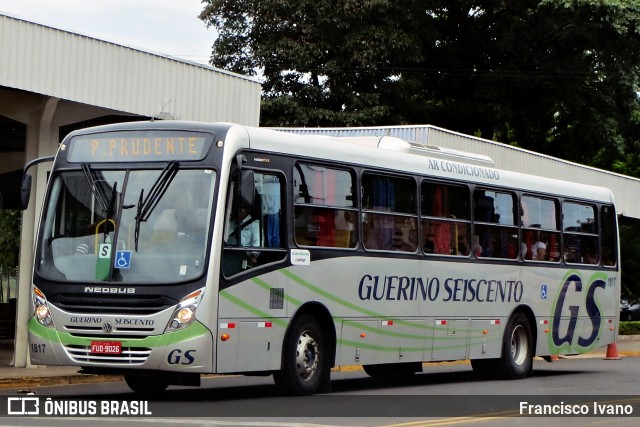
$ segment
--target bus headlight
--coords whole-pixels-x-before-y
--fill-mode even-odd
[[[37,321],[42,325],[48,327],[54,327],[53,320],[49,309],[47,300],[44,294],[36,287],[33,288],[34,296],[33,302],[34,308],[34,316]]]
[[[184,297],[180,302],[174,312],[164,332],[170,332],[186,328],[194,322],[196,318],[195,314],[198,306],[202,298],[204,287]]]

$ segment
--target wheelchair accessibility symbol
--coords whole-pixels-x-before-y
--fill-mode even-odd
[[[117,250],[116,253],[115,264],[115,268],[123,269],[127,269],[130,268],[131,258],[131,253],[133,253],[129,250]]]
[[[541,287],[541,299],[547,299],[548,293],[547,286],[546,284],[542,284]]]

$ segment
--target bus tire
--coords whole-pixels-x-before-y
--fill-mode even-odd
[[[325,339],[317,321],[314,317],[308,314],[303,314],[295,319],[285,339],[283,347],[283,357],[281,370],[274,373],[274,379],[277,386],[287,394],[298,395],[311,395],[317,391],[321,383],[323,375],[330,375],[327,368],[325,346]]]
[[[530,322],[527,316],[521,312],[516,312],[510,319],[505,330],[503,340],[502,356],[500,360],[500,375],[507,379],[522,379],[529,375],[532,369],[534,345],[533,340],[533,336]]]
[[[167,379],[149,376],[133,375],[124,375],[125,382],[126,382],[130,389],[136,393],[144,395],[151,395],[163,392],[169,386],[169,382]]]

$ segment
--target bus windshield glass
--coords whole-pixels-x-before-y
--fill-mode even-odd
[[[63,171],[53,177],[43,219],[36,272],[41,277],[52,280],[91,282],[118,282],[132,284],[176,283],[195,279],[204,273],[207,244],[212,214],[215,172],[208,169],[182,169],[172,161],[164,169],[128,170],[105,170],[83,163],[81,170]]]

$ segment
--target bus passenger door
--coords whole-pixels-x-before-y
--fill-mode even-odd
[[[222,267],[223,275],[228,278],[261,266],[284,260],[287,256],[281,232],[286,228],[283,223],[282,194],[282,184],[285,180],[278,174],[256,172],[240,178],[236,173],[236,180],[231,183],[228,193],[228,202],[225,217],[224,240]],[[254,179],[253,188],[255,192],[253,197],[243,196],[236,186],[248,188],[243,182],[238,185],[236,181],[242,179]]]

